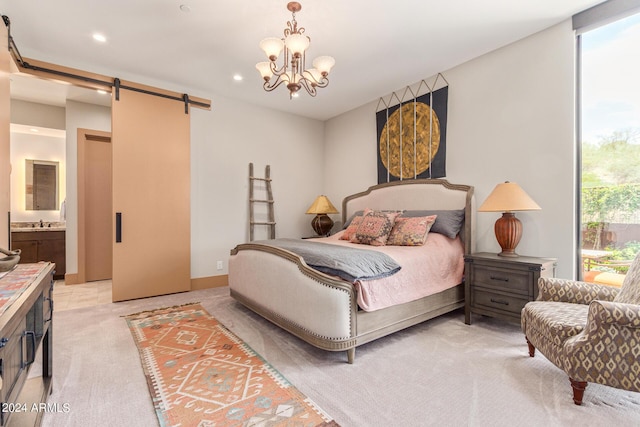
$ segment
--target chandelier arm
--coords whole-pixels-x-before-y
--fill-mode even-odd
[[[284,65],[283,65],[278,69],[275,61],[271,61],[270,64],[270,68],[273,75],[279,77],[286,73],[287,72],[286,61]]]
[[[286,81],[280,77],[282,76],[278,75],[275,80],[271,81],[265,81],[263,85],[263,89],[268,92],[272,91],[281,85],[281,84]]]
[[[302,78],[299,82],[301,86],[305,89],[310,96],[315,97],[317,93],[316,88],[317,87],[312,84],[310,84],[309,80],[305,78]]]
[[[327,87],[329,83],[329,79],[327,77],[323,77],[319,82],[315,82],[315,86],[318,88],[323,88]]]

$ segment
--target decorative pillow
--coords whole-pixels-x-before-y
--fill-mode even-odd
[[[385,245],[408,246],[417,246],[424,245],[429,231],[436,220],[437,215],[407,218],[397,216],[390,234]]]
[[[358,227],[361,223],[364,216],[373,211],[368,208],[363,211],[359,211],[354,214],[348,222],[349,225],[346,228],[344,233],[340,237],[341,240],[345,240],[352,241],[354,240],[356,231],[357,231]]]
[[[393,226],[395,219],[399,214],[399,212],[390,212],[372,211],[363,217],[362,221],[358,227],[354,237],[353,242],[375,246],[380,246],[385,245]]]
[[[348,228],[353,220],[354,219],[359,216],[364,216],[368,212],[370,212],[374,210],[370,208],[366,208],[365,210],[359,210],[352,214],[350,218],[343,224],[342,228],[344,229]],[[376,211],[387,213],[401,213],[404,211],[400,210],[378,210]]]
[[[632,304],[640,304],[640,253],[639,251],[626,274],[620,291],[614,299],[615,302],[618,302]]]
[[[364,216],[364,212],[363,210],[359,210],[352,214],[350,218],[343,224],[343,229],[347,229],[351,224],[352,221],[357,217]]]
[[[437,215],[437,218],[430,231],[445,235],[446,236],[453,239],[457,236],[461,229],[464,222],[464,218],[465,212],[463,208],[459,210],[408,210],[403,212],[401,216],[406,218],[413,217],[422,217],[426,216]]]

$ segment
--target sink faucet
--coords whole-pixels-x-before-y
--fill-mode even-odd
[[[40,223],[39,227],[42,228],[44,227],[43,221],[44,220],[40,219]]]

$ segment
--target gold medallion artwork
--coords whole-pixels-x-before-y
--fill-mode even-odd
[[[391,175],[401,178],[412,178],[427,170],[436,154],[440,144],[440,124],[436,113],[425,103],[418,102],[414,103],[408,103],[395,110],[389,117],[382,130],[379,147],[380,159]]]

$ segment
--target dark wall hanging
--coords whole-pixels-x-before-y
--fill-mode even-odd
[[[446,136],[448,89],[448,84],[442,75],[438,74],[431,88],[423,79],[415,92],[407,86],[401,98],[394,92],[387,102],[380,97],[376,114],[377,138],[378,183],[409,179],[438,178],[446,176]],[[440,78],[446,82],[447,86],[434,90]],[[381,103],[384,108],[379,110]],[[420,95],[426,89],[427,93]]]

